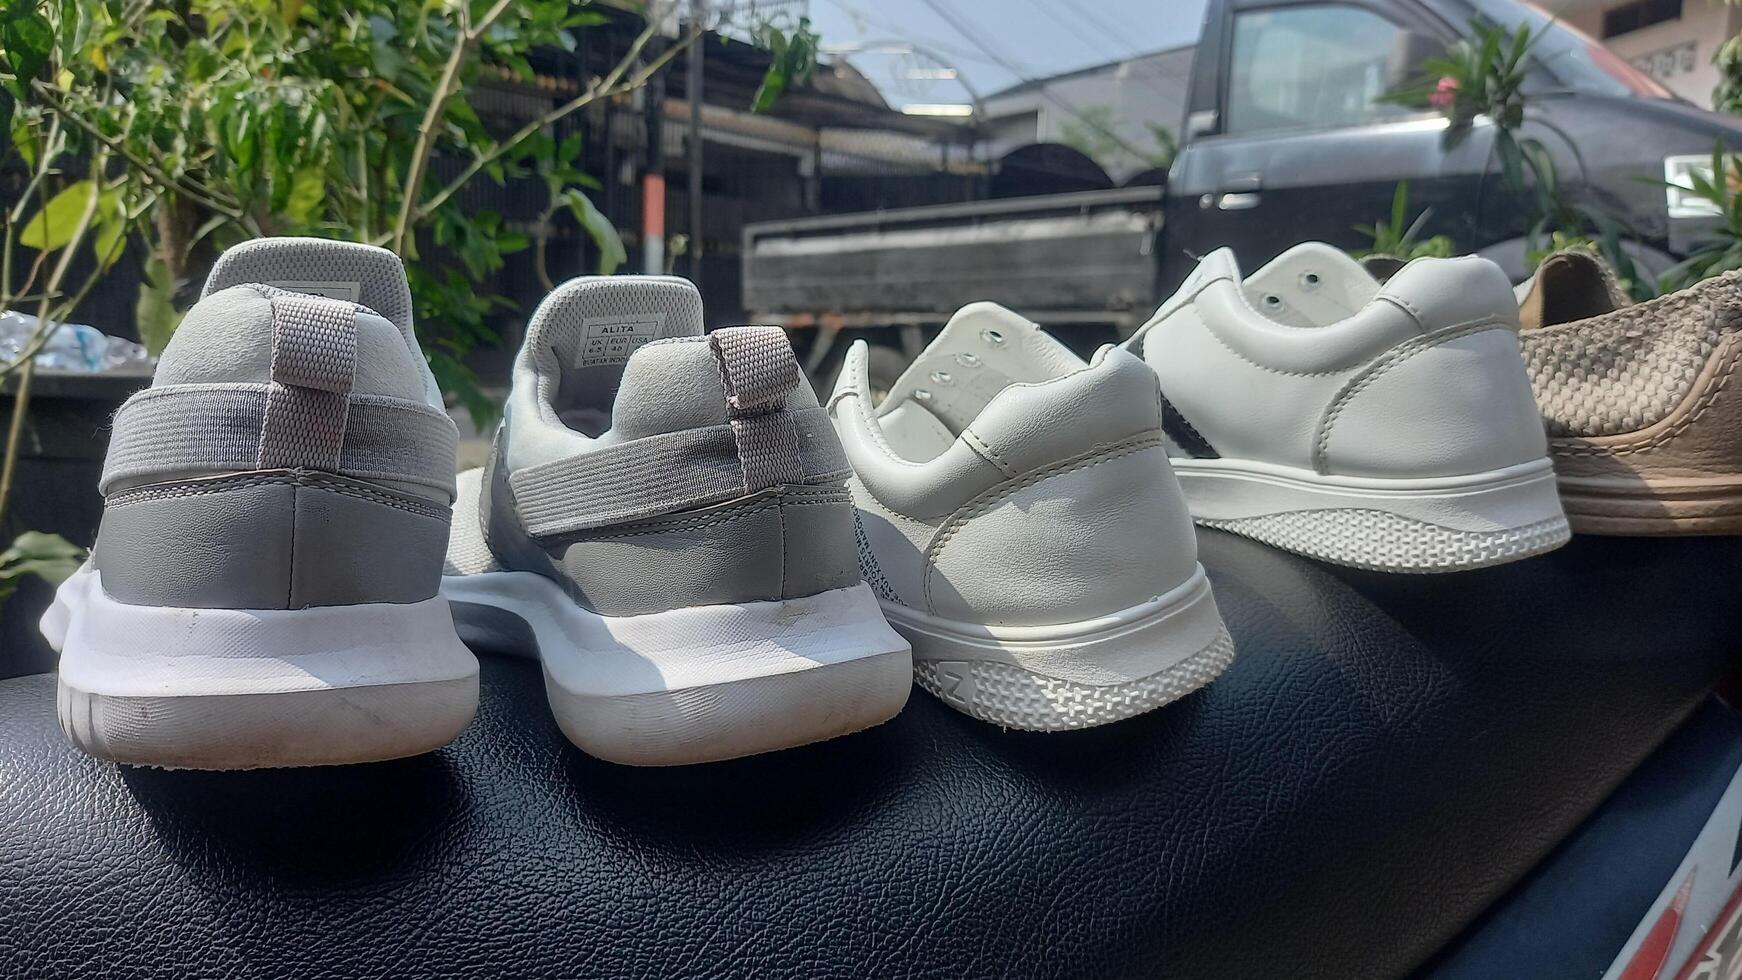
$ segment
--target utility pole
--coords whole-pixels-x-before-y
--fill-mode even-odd
[[[702,261],[704,253],[702,185],[703,167],[703,142],[701,133],[706,39],[707,0],[690,0],[691,30],[699,32],[687,53],[686,76],[686,99],[689,109],[688,132],[688,250],[691,278],[698,288],[702,289]]]
[[[663,143],[665,88],[661,74],[655,73],[642,91],[646,148],[646,158],[642,184],[642,218],[643,272],[650,275],[664,274],[665,250],[665,199],[664,154]],[[650,50],[646,57],[656,57],[657,53]]]

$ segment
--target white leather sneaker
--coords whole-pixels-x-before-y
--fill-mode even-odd
[[[1159,707],[1207,684],[1229,664],[1234,652],[1197,555],[1190,519],[1166,459],[1155,377],[1135,356],[1109,346],[1087,365],[1033,324],[992,303],[964,307],[878,404],[872,404],[864,342],[852,346],[829,407],[855,475],[849,482],[858,509],[861,568],[891,624],[912,643],[916,680],[946,703],[975,717],[1013,728],[1054,731],[1104,724]]]
[[[1159,375],[1173,465],[1195,520],[1315,558],[1365,568],[1403,572],[1441,572],[1499,564],[1552,550],[1568,541],[1569,531],[1556,490],[1545,434],[1520,352],[1517,302],[1503,271],[1483,258],[1416,259],[1382,286],[1339,249],[1311,242],[1294,247],[1244,281],[1229,250],[1217,250],[1128,342]]]

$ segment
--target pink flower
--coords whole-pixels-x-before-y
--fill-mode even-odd
[[[1429,104],[1436,108],[1445,109],[1453,105],[1459,91],[1459,84],[1457,79],[1448,76],[1440,79],[1435,90],[1428,97]]]

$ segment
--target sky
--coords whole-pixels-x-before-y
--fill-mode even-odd
[[[892,105],[972,102],[971,90],[984,96],[1028,78],[1041,77],[1195,41],[1200,26],[1204,0],[809,0],[810,16],[826,53],[847,50],[846,58],[877,85]],[[947,78],[952,68],[959,78]]]

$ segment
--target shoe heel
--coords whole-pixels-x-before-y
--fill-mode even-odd
[[[477,662],[456,636],[445,599],[438,596],[417,603],[378,603],[298,609],[241,610],[127,605],[104,593],[99,571],[87,566],[62,584],[41,628],[62,655],[57,703],[63,728],[76,745],[95,756],[129,764],[169,768],[244,769],[353,763],[395,758],[429,752],[458,736],[475,714],[478,688]]]

